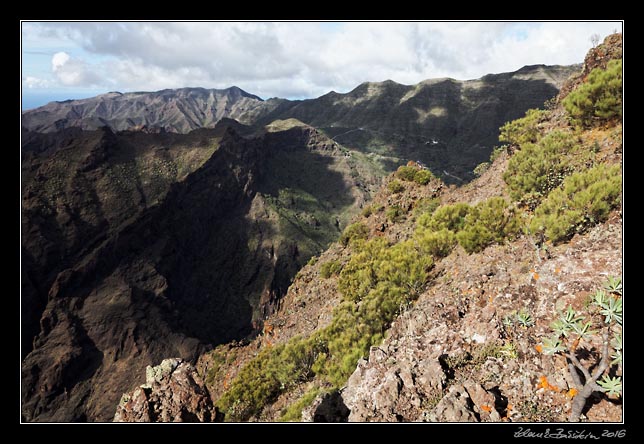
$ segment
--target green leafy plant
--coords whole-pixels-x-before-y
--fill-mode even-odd
[[[620,277],[617,277],[609,276],[603,288],[610,293],[614,293],[620,295],[622,295],[622,282]]]
[[[621,394],[621,377],[617,376],[612,377],[607,373],[611,367],[620,365],[622,357],[621,335],[622,313],[622,305],[621,296],[614,294],[607,295],[603,290],[597,290],[585,314],[579,313],[570,307],[555,320],[551,325],[553,333],[551,337],[544,339],[542,349],[544,354],[553,355],[558,354],[565,357],[568,371],[577,394],[574,398],[569,418],[571,422],[578,421],[589,397],[597,391],[606,393],[612,397]],[[594,342],[600,342],[600,349],[598,353],[590,356],[596,356],[595,360],[586,366],[582,364],[580,357],[584,347],[592,349]],[[598,330],[593,330],[593,326],[598,326]]]
[[[482,162],[474,168],[473,172],[476,177],[480,177],[483,173],[487,171],[491,165],[490,162]]]
[[[447,256],[453,247],[455,239],[468,253],[478,252],[494,243],[500,243],[519,234],[521,226],[519,218],[514,209],[502,197],[493,197],[472,207],[464,203],[441,206],[431,214],[423,214],[418,218],[415,237],[420,246],[424,251],[437,257]]]
[[[452,250],[456,244],[456,237],[452,231],[446,229],[442,229],[438,231],[433,231],[422,228],[416,232],[414,237],[421,251],[426,254],[429,254],[436,258],[446,257]]]
[[[530,313],[528,313],[525,309],[521,309],[516,315],[516,320],[517,322],[520,326],[525,328],[532,327],[535,323],[533,318]]]
[[[432,173],[428,169],[413,165],[405,165],[398,168],[395,174],[397,178],[407,181],[411,182],[415,182],[421,185],[425,185],[430,182],[433,177]],[[390,189],[394,193],[400,191],[395,191]]]
[[[510,341],[509,341],[500,346],[499,349],[498,353],[501,357],[505,357],[510,359],[514,359],[518,358],[518,352],[516,347],[514,343]]]
[[[456,237],[460,245],[469,253],[482,251],[486,247],[494,243],[502,243],[504,239],[513,237],[520,232],[520,225],[518,217],[514,210],[503,198],[497,197],[493,197],[472,207],[465,218],[465,222],[461,231],[457,233]]]
[[[397,178],[407,181],[413,181],[416,173],[419,169],[418,167],[409,165],[403,165],[398,168],[395,174]]]
[[[595,120],[603,120],[622,117],[622,59],[619,60],[611,60],[607,65],[606,69],[598,68],[593,69],[587,78],[586,82],[569,94],[563,101],[563,105],[575,123],[588,127]]]
[[[368,217],[372,215],[373,213],[373,206],[369,205],[367,206],[366,206],[362,209],[361,214],[364,217]]]
[[[490,163],[493,163],[497,159],[505,152],[507,152],[508,147],[506,146],[508,145],[501,145],[503,146],[494,147],[491,154],[490,155]]]
[[[425,214],[420,217],[417,222],[417,226],[435,231],[445,229],[456,232],[463,228],[465,224],[465,218],[471,209],[471,207],[463,202],[451,205],[444,205],[435,210],[432,214]]]
[[[299,399],[288,406],[287,408],[283,410],[281,417],[279,419],[280,422],[297,422],[301,421],[302,417],[302,410],[306,407],[310,405],[315,399],[320,392],[320,390],[318,387],[314,387],[308,391]]]
[[[621,377],[611,377],[605,374],[601,380],[597,381],[597,384],[610,396],[617,396],[621,395],[622,389],[622,384]]]

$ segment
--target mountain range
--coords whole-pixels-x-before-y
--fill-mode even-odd
[[[203,367],[200,378],[211,374],[209,390],[213,399],[227,387],[227,376],[215,369],[247,362],[253,353],[248,347],[269,348],[275,324],[294,328],[281,341],[329,323],[332,305],[338,302],[333,280],[319,280],[318,257],[331,257],[343,248],[335,242],[360,212],[387,212],[388,217],[372,217],[371,234],[401,240],[413,228],[398,222],[390,207],[402,215],[410,211],[422,200],[436,199],[450,183],[462,184],[473,180],[475,167],[488,159],[499,139],[499,126],[555,98],[566,81],[580,71],[581,66],[551,66],[535,65],[511,73],[492,74],[477,80],[432,79],[409,87],[390,81],[362,84],[346,95],[332,92],[315,99],[296,101],[275,98],[263,100],[236,87],[220,90],[197,88],[130,93],[114,92],[87,99],[51,103],[22,114],[22,418],[26,421],[111,421],[122,394],[137,386],[136,378],[169,356]],[[390,173],[409,163],[428,167],[435,177],[429,187],[392,197],[382,185],[391,183]],[[220,347],[242,350],[243,360],[214,364]],[[312,298],[308,302],[297,295],[303,292]],[[382,208],[373,210],[374,196]]]
[[[315,99],[296,101],[273,98],[265,101],[236,87],[221,90],[197,88],[187,88],[146,93],[110,93],[88,99],[54,102],[23,114],[22,125],[29,131],[50,132],[72,127],[93,130],[105,125],[115,131],[143,129],[149,131],[185,133],[198,128],[213,128],[221,118],[231,118],[245,125],[264,126],[276,120],[296,119],[321,131],[328,137],[350,149],[381,155],[392,160],[388,171],[392,171],[397,163],[411,159],[433,165],[436,173],[448,182],[465,182],[473,178],[472,171],[476,165],[488,158],[494,145],[498,143],[498,128],[505,122],[519,117],[528,109],[542,106],[545,100],[554,97],[563,83],[580,66],[553,66],[536,65],[524,67],[513,73],[491,74],[476,80],[462,81],[447,78],[427,80],[411,86],[399,84],[390,80],[382,82],[365,82],[346,94],[331,92]]]

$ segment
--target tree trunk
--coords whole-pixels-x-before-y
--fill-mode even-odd
[[[580,417],[588,399],[592,394],[594,390],[594,382],[589,383],[591,384],[587,383],[584,386],[574,398],[572,404],[571,412],[569,418],[569,422],[579,422]]]

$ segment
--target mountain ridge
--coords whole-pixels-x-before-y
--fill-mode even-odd
[[[71,126],[92,129],[107,125],[115,131],[128,130],[162,131],[184,133],[202,127],[214,127],[222,118],[230,118],[259,130],[273,121],[294,118],[321,131],[328,137],[353,150],[381,155],[390,159],[389,171],[411,159],[432,165],[439,176],[449,183],[474,179],[473,168],[488,157],[498,139],[498,128],[505,122],[517,118],[528,109],[542,106],[545,101],[555,96],[565,79],[578,70],[579,65],[530,65],[513,72],[486,75],[478,79],[464,81],[448,78],[424,80],[414,85],[404,85],[391,80],[362,83],[346,93],[329,92],[317,98],[297,100],[274,98],[263,100],[236,87],[221,90],[194,88],[102,96],[64,103],[54,102],[37,109],[24,112],[22,116],[23,127],[31,131],[50,132]]]

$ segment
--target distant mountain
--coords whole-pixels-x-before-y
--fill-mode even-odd
[[[86,99],[52,102],[44,106],[23,113],[22,126],[26,129],[39,132],[51,132],[71,127],[93,130],[106,125],[115,131],[147,128],[169,132],[186,133],[197,128],[211,128],[220,120],[227,117],[243,122],[252,119],[254,109],[270,110],[279,104],[279,100],[265,101],[236,87],[231,87],[226,89],[185,88],[179,89],[168,89],[156,92],[137,92],[127,93],[113,92]]]
[[[347,94],[331,92],[318,98],[300,101],[281,99],[263,100],[236,87],[221,90],[197,88],[131,93],[110,93],[88,99],[57,102],[23,113],[22,125],[25,129],[41,132],[51,132],[70,127],[93,129],[108,125],[113,130],[139,129],[185,133],[197,128],[212,127],[223,118],[230,118],[259,128],[277,119],[286,120],[293,118],[318,129],[335,141],[351,149],[378,154],[391,158],[389,171],[409,160],[421,160],[447,182],[469,181],[474,167],[489,157],[492,149],[498,142],[498,128],[505,122],[520,117],[527,109],[542,107],[545,101],[555,96],[565,80],[581,66],[554,66],[536,65],[523,67],[517,72],[487,75],[477,80],[461,81],[447,78],[426,80],[415,85],[402,85],[392,81],[363,83]]]
[[[344,146],[366,152],[372,152],[402,160],[421,160],[447,182],[456,181],[455,176],[467,181],[473,178],[472,171],[478,164],[488,159],[493,147],[498,144],[498,129],[503,123],[521,117],[529,108],[542,108],[545,102],[555,96],[565,80],[572,74],[579,70],[580,66],[554,66],[537,65],[523,67],[517,72],[487,75],[478,80],[460,81],[448,78],[427,80],[411,86],[402,85],[392,81],[363,83],[347,94],[329,93],[319,98],[283,105],[261,118],[260,123],[277,119],[295,118],[319,129]]]

